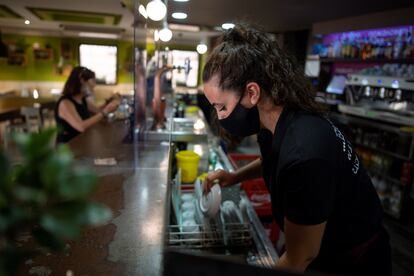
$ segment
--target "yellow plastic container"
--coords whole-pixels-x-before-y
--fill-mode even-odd
[[[185,111],[187,112],[185,113],[194,113],[198,112],[199,108],[197,107],[199,106],[191,105],[187,107]]]
[[[195,181],[197,177],[199,161],[201,157],[196,153],[193,151],[183,150],[185,151],[179,151],[176,155],[177,162],[177,166],[181,169],[181,179],[183,183],[190,183]]]

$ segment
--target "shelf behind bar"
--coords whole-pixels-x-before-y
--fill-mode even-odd
[[[386,58],[378,59],[369,59],[351,58],[320,58],[320,62],[333,63],[414,63],[414,59],[410,58],[403,59],[384,59]]]
[[[410,161],[410,158],[407,156],[402,155],[398,154],[376,147],[369,146],[361,143],[358,143],[354,141],[352,141],[352,143],[354,146],[361,147],[374,151],[390,156],[406,161]]]

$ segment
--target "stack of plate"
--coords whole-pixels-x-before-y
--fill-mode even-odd
[[[221,193],[221,189],[219,184],[215,184],[207,195],[203,195],[202,189],[202,185],[201,180],[197,180],[195,184],[196,202],[196,203],[199,207],[203,215],[210,218],[214,218],[217,214],[218,210],[219,212],[222,197]]]

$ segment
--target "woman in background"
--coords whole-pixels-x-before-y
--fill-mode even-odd
[[[57,143],[66,143],[75,137],[80,133],[84,132],[86,129],[102,120],[107,114],[116,110],[119,104],[119,100],[116,97],[101,108],[94,105],[91,101],[87,101],[87,97],[90,96],[96,84],[95,73],[85,67],[77,66],[72,71],[64,86],[62,94],[55,107],[55,118],[58,128]]]

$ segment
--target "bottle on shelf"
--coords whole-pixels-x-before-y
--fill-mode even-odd
[[[393,55],[392,56],[393,52],[393,47],[392,43],[390,39],[386,39],[385,42],[384,58],[388,59],[392,59]]]
[[[403,45],[403,40],[401,32],[400,32],[397,37],[394,43],[393,54],[393,58],[396,59],[400,58],[401,56],[402,49]]]

